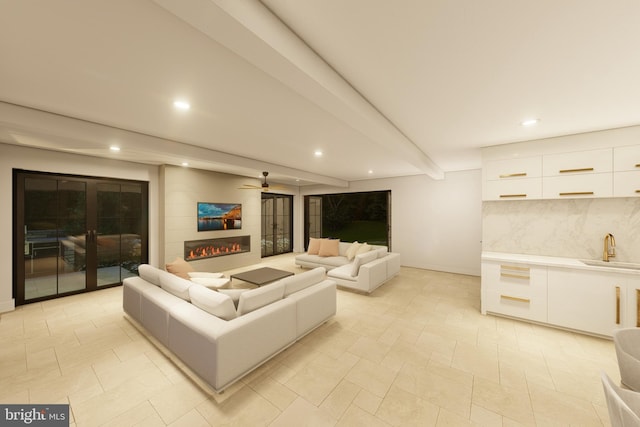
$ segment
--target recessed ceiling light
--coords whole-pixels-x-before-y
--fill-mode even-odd
[[[368,174],[373,174],[373,170],[368,170]]]
[[[185,111],[190,109],[190,104],[187,102],[183,100],[175,100],[173,104],[175,108]]]
[[[317,150],[314,152],[314,156],[316,157],[320,157],[324,154],[323,153],[321,150]]]
[[[120,147],[116,146],[110,146],[110,150],[114,152],[118,152],[120,151]]]
[[[189,163],[187,162],[183,162],[180,164],[184,167],[188,167],[189,165]]]
[[[526,127],[535,125],[536,124],[539,122],[539,119],[535,118],[534,119],[530,119],[522,121],[521,124],[521,125]]]

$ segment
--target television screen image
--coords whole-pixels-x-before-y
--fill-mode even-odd
[[[242,225],[242,204],[216,203],[198,202],[198,231],[226,230],[241,229]]]

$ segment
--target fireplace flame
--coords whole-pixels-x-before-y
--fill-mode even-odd
[[[214,245],[212,244],[199,246],[195,248],[189,250],[186,260],[192,260],[196,259],[213,257],[227,254],[243,252],[242,245],[236,242],[232,242],[230,243],[222,243]]]

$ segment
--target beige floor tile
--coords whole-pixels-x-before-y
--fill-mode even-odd
[[[375,364],[365,359],[361,359],[349,372],[346,378],[350,381],[358,385],[364,389],[379,397],[384,397],[396,377],[397,372],[384,366]]]
[[[470,414],[473,382],[473,375],[469,373],[435,362],[431,362],[425,367],[406,365],[399,373],[394,385],[428,402],[456,413],[468,419]]]
[[[362,389],[357,385],[347,380],[342,380],[322,403],[320,406],[323,409],[336,419],[340,419],[344,413],[358,395]]]
[[[456,347],[451,367],[497,382],[499,382],[499,374],[497,352],[495,346],[484,347],[468,344],[464,342],[459,342]]]
[[[186,380],[178,384],[173,384],[168,387],[163,387],[157,392],[150,396],[149,401],[166,424],[170,424],[186,414],[192,409],[205,401],[209,400],[209,395],[206,393],[195,384],[190,381]]]
[[[336,425],[337,419],[323,409],[316,406],[308,402],[301,398],[298,398],[269,425],[273,427],[288,427],[292,426],[317,427],[332,427]]]
[[[381,404],[383,399],[377,396],[366,390],[362,389],[355,398],[352,403],[356,406],[372,414],[376,413]]]
[[[309,419],[310,425],[374,426],[407,425],[417,419],[428,425],[521,427],[535,425],[610,425],[600,382],[601,370],[620,380],[612,341],[494,316],[484,316],[479,313],[480,278],[404,267],[399,275],[369,295],[338,289],[336,316],[220,394],[213,392],[165,350],[155,345],[122,315],[122,287],[18,307],[14,312],[0,314],[0,401],[7,403],[71,403],[72,426],[148,426],[169,425],[254,426],[285,425]],[[297,272],[291,254],[265,259],[262,264]]]
[[[424,426],[435,425],[438,418],[439,407],[413,394],[407,392],[398,387],[392,386],[384,398],[376,413],[377,417],[394,426]]]
[[[104,391],[95,373],[91,367],[87,367],[62,375],[46,380],[39,380],[30,387],[30,398],[32,403],[62,402],[70,398],[75,402],[81,402],[102,394]]]
[[[205,419],[196,409],[193,409],[184,415],[174,422],[167,425],[170,427],[210,427],[211,425]]]
[[[502,427],[503,423],[503,418],[501,415],[482,407],[476,405],[472,405],[471,409],[471,413],[470,420],[472,424],[485,427]]]
[[[304,367],[285,383],[285,385],[299,395],[315,405],[320,405],[323,401],[342,380],[354,364],[357,364],[357,357],[347,353],[339,359],[335,359],[321,354]]]
[[[532,405],[537,419],[540,424],[550,420],[567,425],[594,426],[601,425],[601,420],[593,405],[590,401],[582,399],[560,392],[533,384],[530,388],[530,393]]]
[[[474,380],[472,400],[473,404],[506,417],[510,418],[525,425],[535,425],[534,415],[532,405],[528,394],[520,393],[515,389],[503,386],[495,382],[479,377],[475,377]]]
[[[281,411],[267,400],[251,389],[245,386],[240,389],[229,398],[222,403],[218,403],[210,399],[203,402],[197,406],[198,412],[213,426],[267,426],[272,422],[280,415]]]
[[[354,405],[351,405],[343,416],[336,425],[338,427],[389,427],[391,425],[360,408]]]
[[[164,423],[149,401],[144,401],[138,405],[107,421],[104,425],[104,427],[142,426],[162,426]]]
[[[265,375],[249,383],[250,387],[282,411],[291,405],[298,395],[290,389],[279,382],[269,375]]]
[[[361,336],[348,350],[349,352],[363,359],[368,360],[379,365],[384,360],[391,347],[390,345],[382,343],[374,339],[367,336]]]

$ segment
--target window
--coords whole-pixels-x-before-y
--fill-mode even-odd
[[[391,241],[391,215],[390,211],[391,191],[378,191],[374,192],[346,193],[305,196],[305,245],[307,245],[310,237],[327,237],[336,238],[348,242],[357,241],[388,246],[390,249]]]

